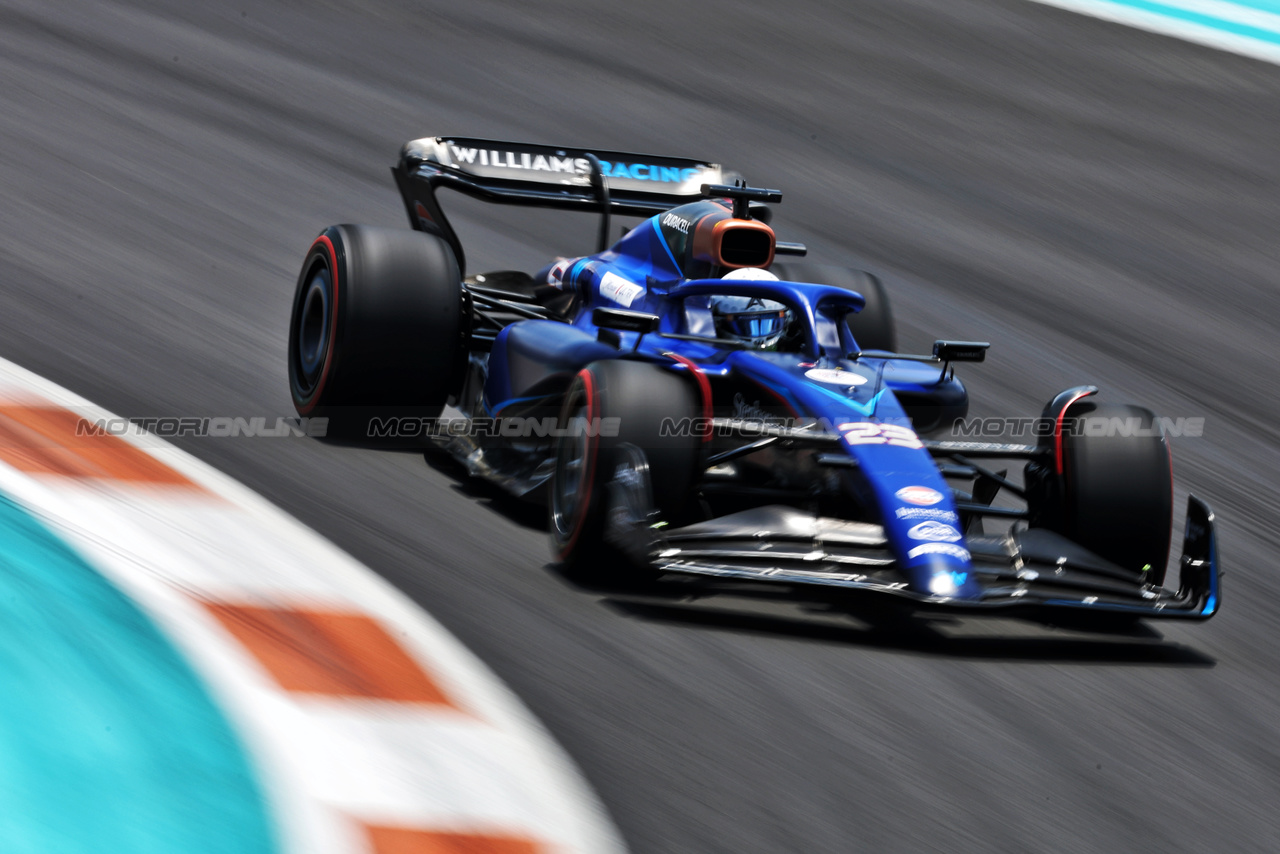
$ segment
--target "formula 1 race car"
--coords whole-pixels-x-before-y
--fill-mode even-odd
[[[889,300],[880,281],[868,273],[798,262],[806,247],[777,240],[770,223],[780,192],[749,187],[717,165],[695,160],[447,137],[409,141],[393,171],[413,230],[338,225],[323,230],[304,259],[294,300],[287,359],[292,396],[300,415],[330,418],[330,435],[356,442],[435,444],[511,494],[544,497],[556,559],[582,580],[675,574],[809,591],[870,591],[923,607],[1038,615],[1070,609],[1087,614],[1208,619],[1220,605],[1214,518],[1203,501],[1190,497],[1176,588],[1165,584],[1172,528],[1172,473],[1164,423],[1145,408],[1097,402],[1092,385],[1062,391],[1043,409],[1032,445],[929,439],[967,414],[969,397],[951,364],[984,361],[986,342],[937,341],[928,355],[896,353]],[[508,271],[466,275],[464,249],[436,199],[442,187],[495,203],[579,210],[601,216],[596,254],[555,260],[536,274]],[[611,242],[612,216],[646,218]],[[994,459],[1022,461],[1023,477],[1011,479]]]

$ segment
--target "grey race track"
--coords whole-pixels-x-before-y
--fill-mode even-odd
[[[620,601],[572,587],[552,570],[538,520],[412,455],[340,449],[300,440],[184,440],[183,446],[259,490],[373,567],[427,607],[513,686],[580,764],[636,852],[1056,851],[1265,851],[1280,845],[1280,700],[1276,579],[1280,420],[1276,208],[1280,193],[1279,68],[1016,0],[792,0],[786,3],[261,2],[217,3],[0,1],[1,353],[124,415],[290,415],[284,367],[287,318],[297,265],[312,236],[332,221],[404,224],[387,168],[405,139],[437,132],[709,157],[786,193],[776,223],[783,238],[808,241],[814,260],[865,265],[884,274],[897,302],[903,345],[924,348],[934,335],[992,340],[990,362],[965,372],[981,415],[1032,415],[1056,390],[1086,380],[1172,416],[1206,416],[1206,437],[1175,442],[1179,514],[1189,488],[1218,510],[1227,576],[1225,611],[1207,626],[1159,626],[1159,636],[1120,640],[1004,623],[939,625],[934,635],[881,636],[841,617],[707,601],[669,605]],[[554,253],[588,252],[596,225],[469,206],[456,205],[474,267],[535,267]]]

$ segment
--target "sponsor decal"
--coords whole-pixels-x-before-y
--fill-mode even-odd
[[[662,225],[673,229],[683,234],[688,234],[692,224],[689,220],[672,213],[665,213],[660,220]]]
[[[929,520],[920,523],[909,529],[908,536],[913,539],[920,540],[950,542],[955,542],[961,539],[960,531],[950,525],[934,520]]]
[[[884,444],[899,447],[918,449],[923,448],[923,444],[911,429],[899,425],[868,422],[853,422],[838,425],[837,430],[850,445],[861,445]],[[913,503],[937,503],[933,502],[910,502]]]
[[[454,163],[458,165],[466,164],[557,173],[578,174],[590,173],[590,163],[584,158],[575,158],[564,156],[533,155],[528,152],[505,151],[489,149],[480,149],[450,144],[450,150]]]
[[[573,262],[573,259],[561,259],[555,263],[549,271],[546,278],[547,284],[562,288],[564,276],[570,266]]]
[[[761,407],[759,399],[748,403],[742,393],[738,392],[733,397],[733,412],[736,419],[753,421],[768,424],[781,423],[783,419]]]
[[[908,551],[907,555],[908,559],[930,554],[938,554],[953,557],[960,560],[967,561],[971,559],[970,553],[962,547],[947,543],[933,542],[935,543],[926,543],[915,547]]]
[[[929,506],[937,504],[943,500],[943,494],[933,489],[922,486],[907,486],[896,491],[895,495],[898,499],[917,506]]]
[[[954,524],[958,524],[959,518],[955,512],[921,507],[900,507],[895,510],[895,516],[899,519],[905,520],[920,519],[927,519]]]
[[[852,387],[859,386],[868,382],[868,378],[862,375],[852,371],[825,369],[814,369],[806,371],[805,377],[818,382]]]
[[[634,301],[645,293],[645,288],[627,280],[611,272],[606,272],[601,279],[598,291],[605,297],[626,307],[630,307]]]
[[[556,174],[575,175],[590,175],[591,167],[587,158],[537,154],[507,150],[475,148],[450,144],[449,149],[455,166],[473,165]],[[604,177],[668,183],[688,183],[703,173],[702,168],[666,166],[656,164],[613,162],[600,160]]]

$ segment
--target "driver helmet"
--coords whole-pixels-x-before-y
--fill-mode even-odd
[[[791,312],[783,303],[758,297],[736,296],[713,296],[710,301],[717,337],[740,342],[754,349],[775,349],[787,330],[791,317]],[[740,268],[732,271],[724,276],[724,280],[756,280],[777,281],[777,276],[761,268]]]

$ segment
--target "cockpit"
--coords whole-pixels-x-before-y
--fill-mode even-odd
[[[775,237],[771,227],[765,222],[734,217],[730,207],[721,201],[705,200],[676,207],[656,217],[658,231],[685,279],[722,278],[728,280],[777,280],[766,268],[774,261]],[[692,298],[685,304],[685,324],[688,333],[735,342],[752,349],[777,349],[785,340],[792,314],[782,303],[757,297],[722,295]]]

